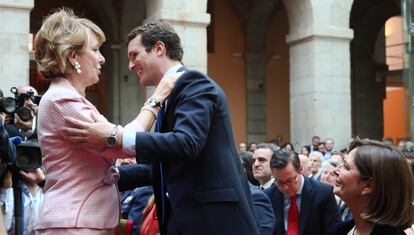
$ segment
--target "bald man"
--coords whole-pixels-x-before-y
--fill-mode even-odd
[[[311,164],[310,160],[306,155],[300,154],[299,153],[299,157],[301,165],[301,172],[303,176],[308,177],[312,174],[311,169]]]

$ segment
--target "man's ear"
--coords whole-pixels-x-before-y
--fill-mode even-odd
[[[368,195],[373,191],[373,187],[374,185],[372,177],[368,178],[370,179],[365,180],[365,185],[361,193],[364,196]]]
[[[166,48],[165,44],[161,41],[157,41],[154,46],[155,51],[158,56],[162,56],[162,55],[166,54]]]

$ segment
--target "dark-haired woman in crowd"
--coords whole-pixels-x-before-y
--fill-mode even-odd
[[[395,148],[376,141],[356,139],[351,143],[348,154],[345,158],[345,160],[335,171],[337,178],[334,188],[334,193],[340,197],[349,207],[355,219],[339,224],[332,234],[339,235],[384,235],[405,234],[404,229],[408,228],[412,225],[414,218],[414,208],[413,204],[414,198],[414,179],[412,171],[403,154]]]

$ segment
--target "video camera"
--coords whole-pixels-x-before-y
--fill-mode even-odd
[[[20,93],[19,95],[17,88],[13,87],[9,90],[14,94],[15,98],[9,97],[1,97],[0,100],[0,112],[4,112],[8,114],[11,114],[16,113],[19,117],[21,120],[26,121],[30,120],[32,117],[32,113],[31,108],[26,105],[25,106],[25,101],[29,99],[34,103],[38,105],[40,101],[41,97],[42,96],[36,96],[33,94],[35,93],[30,91],[26,93]]]
[[[10,140],[7,132],[4,127],[3,123],[0,116],[0,161],[0,175],[2,180],[4,173],[9,169],[13,174],[21,170],[27,171],[36,169],[41,167],[42,163],[41,151],[38,142],[32,141],[21,141],[21,137],[14,137],[14,141]]]

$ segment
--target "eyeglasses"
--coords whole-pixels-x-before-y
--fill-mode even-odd
[[[299,174],[296,174],[296,176],[289,179],[285,181],[282,181],[275,179],[274,182],[277,186],[291,186],[295,184],[296,182],[297,184]]]

